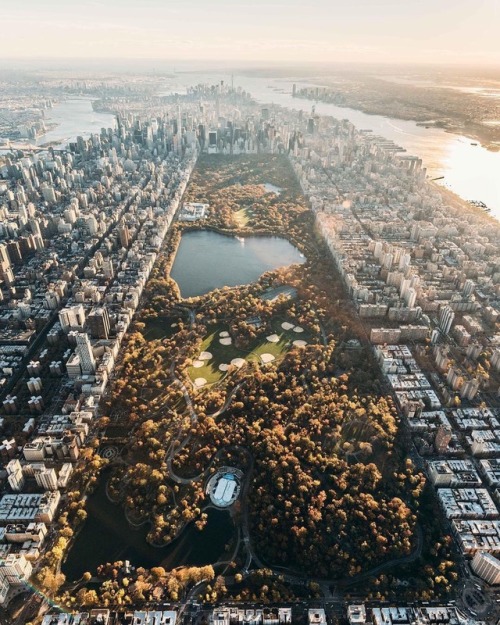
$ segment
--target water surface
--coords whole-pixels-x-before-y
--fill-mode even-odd
[[[50,142],[56,142],[55,147],[64,147],[70,142],[75,142],[77,137],[80,136],[87,138],[92,134],[99,134],[102,128],[114,128],[115,119],[113,114],[104,112],[95,112],[92,107],[92,100],[87,98],[77,99],[75,98],[60,102],[53,107],[45,112],[46,117],[44,121],[58,124],[56,128],[39,137],[36,142],[37,145],[44,145]]]
[[[145,525],[138,529],[133,529],[127,521],[121,507],[110,502],[106,495],[106,482],[110,473],[105,472],[95,493],[88,499],[87,508],[88,517],[76,538],[62,567],[62,571],[70,582],[78,579],[87,571],[94,573],[99,565],[108,562],[129,560],[133,566],[149,568],[156,566],[162,566],[167,570],[182,566],[201,566],[215,563],[224,553],[225,546],[231,539],[234,533],[234,526],[227,511],[212,509],[207,510],[208,519],[206,527],[201,532],[192,524],[188,525],[177,539],[165,547],[156,548],[145,542],[149,526]]]
[[[254,282],[265,272],[296,263],[303,263],[305,259],[296,248],[284,239],[276,237],[248,237],[244,239],[219,234],[215,232],[202,230],[184,233],[170,275],[178,284],[183,297],[191,297],[205,294],[217,288],[247,284]]]

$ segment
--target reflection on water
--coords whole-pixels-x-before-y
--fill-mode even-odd
[[[247,284],[256,281],[264,272],[295,263],[303,263],[304,259],[297,249],[284,239],[276,237],[252,237],[240,238],[222,235],[211,231],[195,231],[184,233],[170,275],[178,284],[183,297],[191,297],[205,294],[217,288]]]

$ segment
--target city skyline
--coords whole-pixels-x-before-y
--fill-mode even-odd
[[[3,45],[0,59],[33,58],[117,59],[210,60],[296,62],[419,63],[500,65],[500,49],[496,36],[500,22],[500,9],[495,1],[443,0],[437,6],[429,0],[410,4],[387,0],[375,4],[362,0],[353,0],[347,7],[342,3],[321,1],[310,4],[296,1],[274,0],[271,4],[258,0],[254,3],[219,0],[209,3],[194,0],[184,3],[176,1],[165,4],[152,0],[141,3],[90,0],[70,5],[59,0],[50,0],[42,5],[31,0],[22,5],[9,7],[3,11]]]
[[[44,0],[3,7],[0,64],[0,603],[1,625],[500,625],[500,75],[500,0],[422,0],[412,3],[396,0],[211,0]]]

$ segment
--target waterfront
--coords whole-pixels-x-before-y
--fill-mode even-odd
[[[165,547],[157,548],[148,544],[146,540],[149,524],[136,529],[129,525],[121,508],[109,501],[106,495],[106,483],[109,473],[105,472],[100,479],[100,483],[95,493],[89,497],[86,508],[88,516],[70,551],[61,569],[69,581],[78,580],[86,570],[95,574],[97,566],[103,563],[129,560],[133,566],[148,568],[161,565],[168,571],[180,566],[200,566],[214,563],[223,555],[225,546],[233,538],[234,526],[227,511],[212,509],[207,510],[208,519],[206,527],[200,532],[193,523],[187,526],[178,538]]]
[[[298,88],[311,85],[303,80],[262,78],[234,74],[235,85],[244,88],[260,103],[273,103],[297,110],[311,111],[314,105],[316,113],[350,121],[359,129],[370,129],[375,133],[393,141],[408,152],[421,158],[430,178],[442,178],[439,183],[466,200],[483,201],[491,210],[491,214],[500,221],[500,152],[490,151],[471,138],[450,133],[438,128],[419,126],[414,122],[364,113],[358,110],[310,100],[291,97],[292,87],[295,81]],[[57,127],[39,138],[35,144],[41,146],[53,141],[59,149],[78,136],[87,137],[92,133],[99,133],[102,127],[108,128],[114,124],[114,116],[109,113],[93,111],[91,99],[74,99],[63,101],[47,112],[47,121],[57,123]],[[177,76],[169,93],[183,92],[186,86],[196,82],[228,81],[228,74],[215,72],[199,73],[186,72]]]
[[[69,142],[75,142],[78,135],[86,138],[93,134],[99,134],[102,128],[114,127],[114,115],[110,113],[94,111],[92,107],[92,100],[87,98],[75,99],[72,98],[56,104],[53,108],[46,111],[46,122],[57,124],[57,127],[38,138],[35,145],[41,146],[51,143],[55,143],[54,147],[61,148],[66,147]]]
[[[233,77],[235,86],[239,86],[248,91],[259,103],[273,103],[293,109],[311,112],[313,105],[318,115],[329,115],[339,119],[347,119],[359,129],[371,129],[374,134],[380,135],[395,142],[411,154],[421,158],[430,178],[444,177],[438,182],[466,200],[483,201],[491,210],[491,214],[500,221],[500,152],[489,151],[474,139],[450,133],[438,128],[419,126],[413,121],[408,121],[376,115],[370,115],[354,109],[292,97],[292,87],[295,82],[298,89],[311,85],[302,79],[280,79],[252,77],[235,73]],[[194,82],[228,82],[229,74],[221,72],[198,73],[177,74],[179,91]]]
[[[256,280],[265,272],[296,263],[303,263],[304,259],[300,252],[285,239],[271,236],[239,238],[224,235],[210,231],[202,230],[184,233],[170,275],[178,284],[183,297],[199,296],[218,288],[250,283]]]
[[[369,115],[358,110],[291,97],[293,81],[276,81],[276,85],[286,93],[277,92],[267,86],[270,80],[245,78],[243,83],[260,102],[270,98],[272,102],[295,109],[310,110],[314,104],[316,112],[321,115],[330,115],[339,119],[347,119],[359,129],[371,129],[373,132],[393,141],[405,149],[408,153],[420,157],[431,178],[444,177],[438,182],[466,200],[482,201],[490,208],[493,216],[500,220],[500,152],[493,152],[478,144],[477,140],[447,132],[438,128],[419,126],[414,122],[375,115]]]

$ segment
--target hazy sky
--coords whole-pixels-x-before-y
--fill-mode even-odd
[[[0,59],[25,57],[108,58],[216,59],[269,61],[380,62],[412,62],[500,64],[500,0],[152,0],[21,0],[4,2],[0,14]]]

